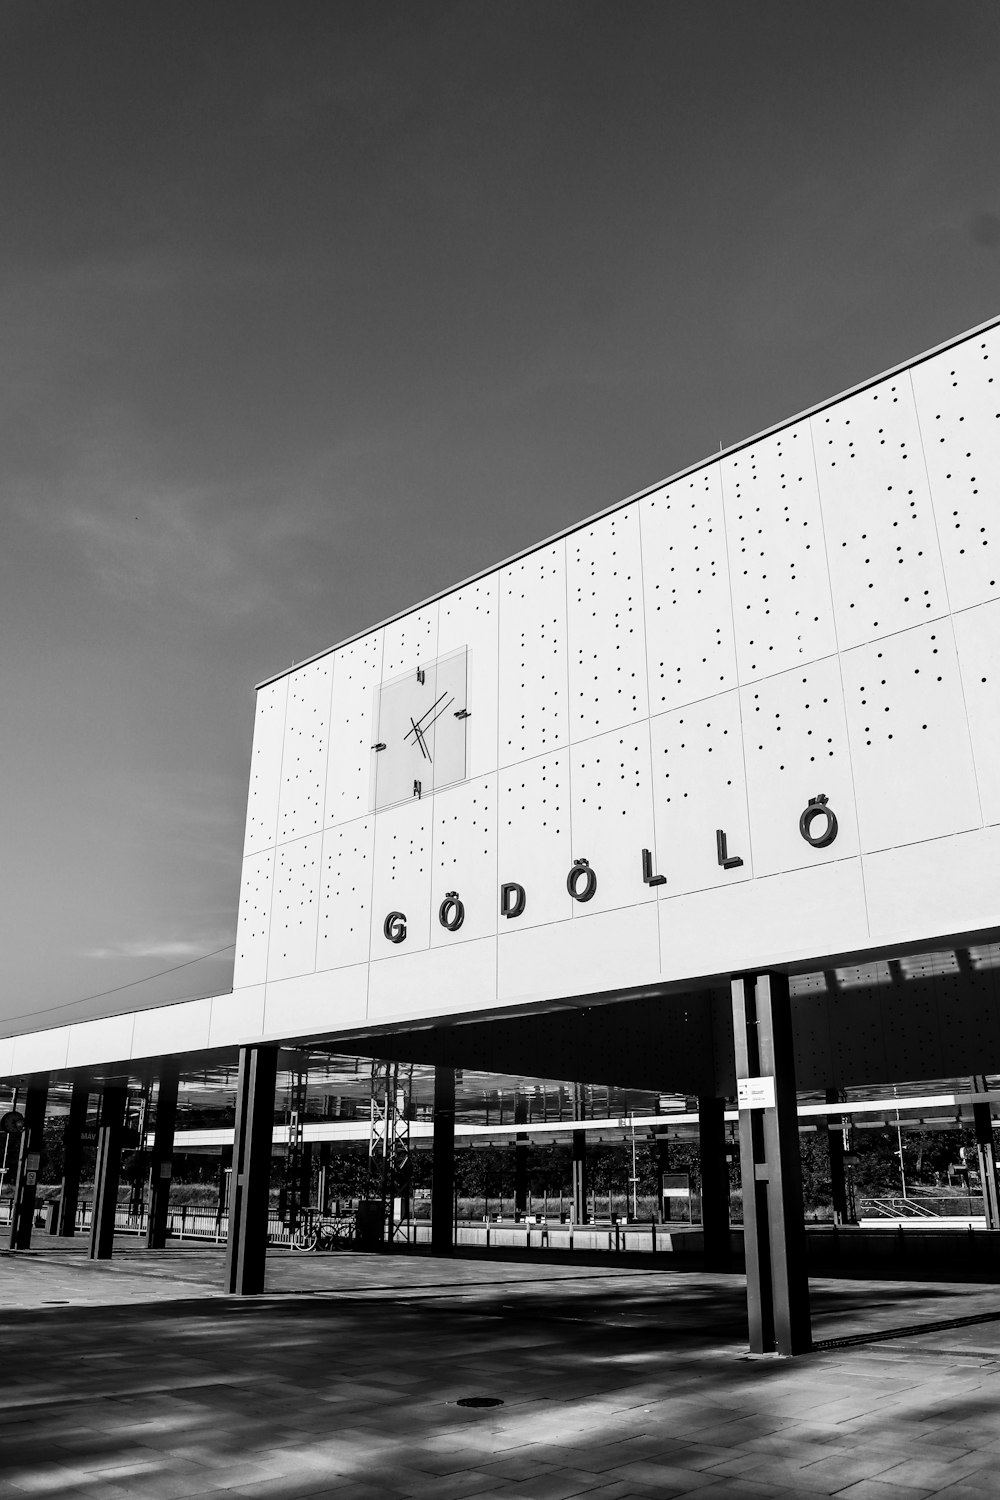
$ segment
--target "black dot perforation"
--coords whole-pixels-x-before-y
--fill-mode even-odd
[[[643,552],[650,706],[653,710],[710,695],[730,683],[733,668],[731,630],[716,623],[731,616],[718,469],[714,465],[642,500]]]
[[[270,934],[269,973],[277,960],[287,963],[292,956],[295,939],[312,929],[312,915],[316,907],[318,884],[319,840],[316,835],[293,842],[279,850],[275,867]],[[306,972],[314,967],[314,950],[306,954],[299,954],[296,966],[299,972]]]
[[[723,469],[732,562],[735,620],[743,680],[782,670],[796,660],[808,660],[829,651],[829,608],[822,532],[811,440],[807,426],[791,428],[726,460]]]
[[[527,761],[504,782],[502,804],[506,815],[502,823],[509,829],[517,829],[530,839],[535,837],[540,828],[548,835],[559,835],[566,825],[567,811],[565,802],[567,785],[566,769],[562,756]]]
[[[577,734],[591,734],[644,714],[646,707],[642,604],[637,506],[632,505],[583,530],[567,545],[570,564],[570,634],[572,642],[572,705]]]
[[[843,757],[842,716],[839,682],[826,663],[812,670],[784,674],[763,684],[749,696],[753,716],[747,726],[747,751],[763,757],[770,770],[800,778],[808,769],[811,779],[823,769],[833,767]]]
[[[921,658],[915,666],[900,649],[886,647],[875,652],[871,670],[855,688],[864,748],[879,749],[898,739],[906,746],[944,721],[950,695],[942,665],[941,640],[938,631],[920,633],[906,640],[912,648],[919,647]]]
[[[278,829],[279,842],[320,829],[323,819],[328,721],[330,715],[331,659],[326,658],[290,676],[286,709]]]
[[[903,628],[944,610],[945,598],[916,415],[906,381],[891,380],[838,402],[823,418],[813,418],[821,491],[824,495],[827,542],[839,606],[849,619],[848,638],[854,641]]]
[[[367,936],[369,924],[371,868],[371,845],[370,820],[364,820],[327,834],[324,840],[325,847],[319,933],[321,943],[331,943],[339,937]]]
[[[1000,342],[994,329],[985,337],[971,340],[915,371],[915,383],[938,519],[941,545],[954,608],[989,599],[1000,591],[1000,561],[996,554],[995,502],[1000,471],[997,459],[997,424],[1000,419],[1000,391],[995,376],[996,360],[990,357]]]
[[[739,736],[720,720],[719,715],[709,710],[703,714],[693,710],[675,719],[676,738],[673,744],[668,740],[662,747],[658,757],[659,765],[654,764],[654,775],[658,776],[664,789],[665,804],[682,803],[690,798],[691,763],[692,758],[700,763],[699,770],[711,755],[724,761],[729,750],[739,751]],[[727,776],[719,783],[729,787],[733,784],[732,777]]]
[[[501,633],[501,651],[507,656],[508,687],[506,691],[503,718],[505,749],[511,757],[537,754],[553,748],[564,735],[566,696],[565,582],[554,548],[516,564],[504,574],[503,588],[504,612],[509,625]]]

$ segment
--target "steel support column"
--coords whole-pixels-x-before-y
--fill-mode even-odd
[[[89,1078],[76,1078],[73,1082],[69,1109],[63,1131],[63,1162],[59,1206],[52,1232],[60,1237],[73,1237],[75,1233],[83,1150],[82,1134],[86,1126],[87,1114],[91,1084]]]
[[[451,1254],[453,1244],[455,1165],[455,1076],[453,1068],[436,1064],[434,1075],[433,1147],[432,1172],[431,1231],[432,1250],[437,1254]]]
[[[989,1102],[973,1103],[973,1114],[977,1145],[978,1162],[984,1203],[984,1212],[987,1229],[1000,1229],[1000,1199],[998,1191],[992,1120],[992,1107]],[[986,1080],[984,1075],[975,1075],[972,1080],[974,1092],[986,1092]]]
[[[218,1210],[221,1215],[226,1213],[228,1209],[234,1157],[234,1149],[232,1145],[220,1147],[219,1171],[218,1176]]]
[[[515,1136],[514,1153],[514,1198],[515,1220],[528,1213],[528,1162],[529,1142],[527,1134],[520,1133]],[[526,1124],[528,1119],[527,1099],[522,1093],[516,1092],[514,1104],[514,1124]]]
[[[588,1181],[586,1132],[582,1130],[572,1131],[572,1220],[574,1224],[581,1225],[587,1223],[589,1185]],[[574,1111],[576,1119],[583,1120],[585,1108],[585,1086],[577,1084],[574,1089]]]
[[[127,1095],[127,1085],[123,1083],[104,1085],[101,1099],[98,1136],[98,1145],[89,1251],[90,1259],[112,1259]]]
[[[787,976],[767,973],[733,978],[732,991],[736,1068],[740,1094],[740,1141],[750,1346],[751,1352],[792,1355],[808,1351],[812,1347],[790,1007]]]
[[[148,1249],[163,1249],[166,1243],[169,1198],[173,1169],[173,1149],[177,1110],[179,1077],[177,1061],[167,1058],[161,1064],[157,1090],[153,1145],[149,1171],[149,1199],[146,1240]]]
[[[276,1047],[246,1046],[240,1048],[234,1139],[233,1177],[231,1182],[226,1260],[226,1290],[235,1295],[257,1295],[263,1291],[266,1267],[270,1180],[278,1051]]]
[[[331,1146],[329,1142],[321,1142],[319,1148],[319,1169],[317,1202],[320,1213],[325,1215],[328,1211],[330,1173],[331,1165]]]
[[[27,1250],[30,1246],[36,1199],[37,1184],[43,1145],[44,1124],[49,1082],[47,1072],[30,1075],[27,1085],[24,1107],[24,1128],[21,1135],[11,1215],[9,1244],[12,1250]]]
[[[665,1196],[665,1179],[670,1170],[670,1148],[669,1139],[664,1135],[657,1135],[655,1143],[657,1192],[660,1222],[667,1223],[672,1220],[672,1200]]]
[[[843,1117],[827,1116],[827,1135],[833,1215],[836,1226],[851,1223],[844,1158]],[[826,1103],[833,1104],[841,1102],[839,1088],[829,1088],[826,1092]]]
[[[705,1269],[726,1271],[730,1265],[730,1183],[725,1131],[725,1101],[722,1097],[703,1096],[698,1099],[701,1184],[701,1209]]]

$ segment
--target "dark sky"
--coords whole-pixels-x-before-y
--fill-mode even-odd
[[[474,0],[89,3],[85,0],[5,0],[0,9],[0,601],[3,836],[0,1018],[55,1007],[233,942],[255,682],[606,505],[1000,312],[1000,9],[993,0],[794,1]],[[228,954],[115,997],[116,1008],[228,986]],[[110,1008],[105,1001],[42,1013],[45,1024]]]

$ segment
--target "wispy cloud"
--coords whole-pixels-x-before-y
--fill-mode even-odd
[[[169,939],[150,939],[126,941],[105,946],[82,950],[80,957],[98,960],[125,958],[132,959],[147,959],[167,963],[181,963],[210,954],[225,943],[225,937],[217,935],[218,940],[214,946],[206,948],[205,943],[200,941]]]

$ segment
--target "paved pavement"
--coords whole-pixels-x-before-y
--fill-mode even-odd
[[[1000,1292],[992,1287],[865,1281],[814,1281],[815,1335],[828,1346],[793,1361],[746,1357],[742,1279],[630,1265],[412,1256],[271,1256],[266,1296],[244,1301],[220,1296],[221,1251],[185,1244],[152,1255],[119,1241],[113,1263],[90,1264],[80,1243],[39,1239],[33,1253],[0,1255],[0,1500],[30,1494],[63,1497],[336,1497],[340,1500],[398,1497],[622,1500],[626,1497],[850,1496],[862,1500],[1000,1495]],[[455,1403],[464,1397],[493,1397],[503,1405],[469,1409]]]

